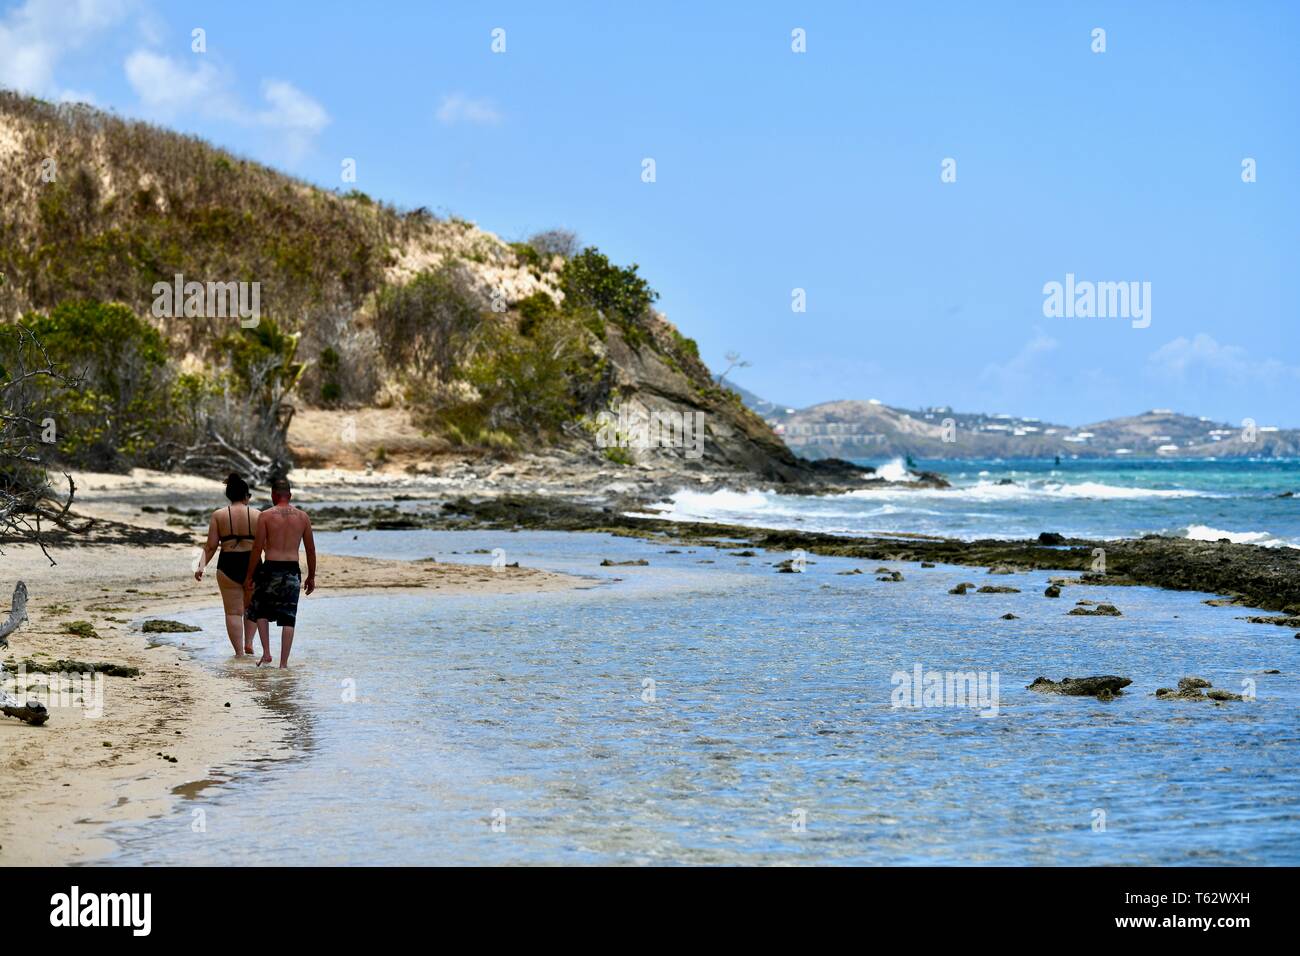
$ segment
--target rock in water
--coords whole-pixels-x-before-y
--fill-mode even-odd
[[[603,567],[626,566],[648,566],[649,562],[645,559],[638,559],[622,561],[614,561],[610,559],[603,559],[599,565]]]
[[[1218,689],[1202,690],[1213,687],[1210,682],[1199,677],[1189,676],[1178,680],[1178,689],[1160,688],[1154,693],[1157,698],[1167,700],[1189,700],[1222,702],[1244,700],[1241,695]]]
[[[1065,545],[1066,539],[1063,535],[1053,532],[1042,532],[1038,537],[1038,543],[1042,545]]]
[[[968,589],[975,587],[974,583],[962,582],[957,585],[953,588],[949,590],[949,594],[965,595]]]
[[[1026,688],[1036,692],[1076,696],[1098,696],[1103,690],[1114,697],[1122,694],[1122,689],[1132,683],[1131,679],[1112,675],[1104,675],[1079,678],[1066,677],[1057,682],[1044,677],[1038,678]]]
[[[1059,598],[1061,595],[1061,590],[1059,586],[1054,584],[1049,584],[1044,592],[1044,596],[1051,598]]]
[[[1019,589],[1007,586],[998,586],[986,585],[978,588],[977,593],[1020,593]]]
[[[1109,604],[1099,604],[1095,607],[1077,606],[1068,611],[1068,615],[1079,616],[1122,616],[1121,612],[1114,606]]]
[[[142,624],[142,631],[146,633],[184,633],[201,631],[200,627],[164,619],[149,619]]]

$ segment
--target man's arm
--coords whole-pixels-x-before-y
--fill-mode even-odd
[[[255,572],[260,562],[261,556],[265,547],[267,519],[265,515],[261,515],[257,524],[247,572],[244,583],[244,588],[246,595],[252,592]]]
[[[304,587],[305,593],[310,595],[315,589],[316,553],[311,525],[309,516],[304,513],[305,530],[303,536],[303,543],[306,556],[308,572]]]
[[[200,565],[194,572],[194,576],[197,581],[201,581],[206,567],[213,555],[219,548],[219,538],[215,513],[210,520],[208,535],[203,548],[203,559]]]

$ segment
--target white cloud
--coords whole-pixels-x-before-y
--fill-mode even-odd
[[[979,376],[980,381],[1011,392],[1015,392],[1026,386],[1033,384],[1038,378],[1035,366],[1040,357],[1055,350],[1059,343],[1036,326],[1034,337],[1029,341],[1013,356],[1004,363],[991,363],[985,366]]]
[[[167,119],[185,113],[246,126],[259,126],[278,133],[277,146],[295,160],[310,148],[312,141],[331,121],[328,113],[319,102],[286,81],[267,79],[261,84],[265,108],[258,110],[241,103],[229,75],[202,57],[190,63],[146,50],[138,50],[127,57],[124,66],[127,79],[146,110]]]
[[[313,135],[320,132],[330,121],[329,115],[319,103],[288,82],[276,80],[268,80],[263,82],[263,95],[271,108],[258,114],[259,122],[269,127],[296,131]]]
[[[56,66],[69,54],[85,46],[104,32],[124,20],[136,7],[134,0],[27,0],[0,18],[0,85],[35,95],[59,99],[84,98],[84,94],[61,90],[55,79]]]
[[[192,66],[187,66],[170,57],[144,50],[138,50],[127,57],[124,66],[126,78],[145,108],[170,116],[183,112],[195,112],[205,115],[228,115],[231,111],[223,80],[218,70],[205,60],[196,60]]]
[[[472,98],[460,93],[444,95],[436,114],[438,120],[445,125],[452,125],[460,123],[467,123],[475,125],[495,125],[500,122],[501,116],[489,100]]]
[[[1181,336],[1163,345],[1148,357],[1148,370],[1159,377],[1175,382],[1186,382],[1190,378],[1207,377],[1225,383],[1270,385],[1285,379],[1300,379],[1300,367],[1288,366],[1276,359],[1253,360],[1244,347],[1222,344],[1206,333],[1200,333],[1191,339]]]

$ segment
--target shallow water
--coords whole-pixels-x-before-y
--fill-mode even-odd
[[[818,557],[802,574],[774,574],[776,554],[747,559],[700,547],[674,555],[659,543],[594,535],[417,531],[319,535],[322,548],[341,553],[491,562],[472,549],[504,547],[508,560],[592,575],[591,590],[490,598],[403,596],[305,598],[291,672],[239,670],[295,728],[295,759],[223,769],[212,785],[190,788],[163,817],[114,829],[120,848],[107,862],[140,864],[689,863],[1295,864],[1300,861],[1299,642],[1285,629],[1237,621],[1242,609],[1205,607],[1200,595],[1135,588],[1067,588],[1059,601],[1042,597],[1044,573],[989,577],[978,569],[891,564],[906,575],[901,584],[836,574],[858,563]],[[892,674],[922,668],[998,673],[998,716],[969,707],[894,708]],[[1024,689],[1035,678],[1101,673],[1133,677],[1128,693],[1112,702],[1038,695]],[[1156,701],[1150,694],[1192,673],[1238,693],[1251,678],[1258,700],[1224,704]],[[214,668],[229,668],[218,608],[183,616],[205,632],[174,637]],[[1021,586],[1021,594],[951,596],[945,592],[958,580]],[[1079,598],[1114,601],[1122,618],[1067,617]],[[598,568],[602,558],[648,558],[651,567]]]

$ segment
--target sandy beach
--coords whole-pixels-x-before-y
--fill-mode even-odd
[[[11,635],[4,658],[11,671],[25,660],[105,662],[139,669],[139,677],[105,677],[102,715],[92,718],[84,707],[56,707],[44,727],[32,727],[11,718],[0,719],[0,865],[66,865],[93,860],[112,849],[101,833],[106,824],[169,813],[175,796],[221,778],[231,764],[284,757],[287,726],[264,701],[273,694],[277,672],[253,667],[253,659],[234,660],[220,673],[199,666],[183,650],[153,641],[138,625],[147,618],[165,618],[176,611],[218,605],[214,560],[201,584],[191,577],[196,544],[103,543],[94,533],[78,544],[51,549],[54,566],[33,546],[4,546],[4,602],[18,579],[29,588],[28,622]],[[566,589],[583,583],[576,577],[525,568],[500,569],[429,561],[410,562],[338,557],[320,553],[317,594],[303,599],[305,606],[338,593],[386,592],[492,595]],[[134,476],[78,475],[77,512],[101,520],[147,532],[167,528],[163,513],[141,513],[140,508],[220,503],[220,484],[202,479],[137,472]],[[295,654],[310,654],[310,615],[295,644]],[[186,641],[227,644],[225,633],[185,634]],[[89,621],[95,637],[68,632],[67,622]],[[278,645],[278,629],[272,629],[273,652]]]

